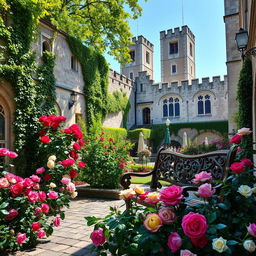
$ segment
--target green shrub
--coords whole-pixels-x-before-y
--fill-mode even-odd
[[[131,170],[134,172],[150,172],[152,169],[153,171],[154,165],[147,165],[137,164],[133,164],[135,165],[131,165]]]
[[[116,128],[102,127],[101,129],[104,133],[106,137],[110,137],[114,138],[115,141],[119,142],[123,140],[126,140],[127,136],[127,130],[124,128]]]
[[[106,188],[113,189],[119,187],[119,181],[121,176],[124,171],[128,170],[129,166],[128,161],[130,162],[129,151],[132,146],[133,145],[128,142],[124,140],[118,143],[111,138],[109,140],[102,133],[100,137],[93,137],[87,140],[87,142],[82,152],[82,160],[88,165],[83,170],[80,177],[82,180],[88,183],[93,187],[100,188]]]
[[[144,136],[144,139],[149,139],[151,136],[151,129],[140,128],[140,129],[129,130],[127,133],[127,138],[131,140],[132,141],[136,141],[140,138],[139,137],[140,132],[142,132]]]

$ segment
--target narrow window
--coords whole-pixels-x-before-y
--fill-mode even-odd
[[[150,64],[150,54],[147,50],[146,52],[146,63],[149,64]]]
[[[5,140],[5,114],[2,106],[0,104],[0,140]],[[1,144],[0,147],[2,147]]]
[[[172,74],[176,74],[177,72],[177,66],[176,65],[172,65]]]
[[[140,84],[140,92],[143,92],[143,84]]]
[[[143,111],[143,124],[150,124],[150,117],[151,119],[150,114],[150,109],[148,108],[144,108]]]
[[[133,63],[135,60],[135,51],[133,50],[131,51],[130,52],[130,57]]]
[[[180,107],[179,100],[177,97],[175,100],[175,116],[178,117],[180,116]]]
[[[169,116],[172,117],[174,116],[173,100],[172,96],[169,100]]]
[[[190,56],[193,57],[193,47],[191,42],[190,45]]]
[[[171,42],[169,45],[169,53],[172,54],[177,54],[178,52],[178,42]]]
[[[82,121],[82,114],[80,113],[76,113],[75,116],[75,123],[78,124]]]
[[[163,117],[167,117],[168,115],[167,101],[168,100],[164,100],[163,103]]]
[[[207,95],[205,97],[205,114],[211,114],[211,104],[210,97],[211,96]]]
[[[78,64],[77,59],[73,56],[71,56],[71,69],[74,71],[78,71]]]
[[[133,72],[130,72],[130,76],[129,74],[130,79],[134,80],[133,79]]]
[[[204,114],[204,107],[203,96],[200,95],[198,98],[198,112],[199,116],[200,114]]]
[[[46,40],[44,40],[42,44],[42,53],[46,52],[44,51],[49,51],[50,52],[51,51],[51,47],[49,42]]]

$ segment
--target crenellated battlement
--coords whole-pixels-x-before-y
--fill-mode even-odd
[[[148,47],[153,50],[154,46],[151,42],[141,35],[137,37],[134,37],[131,39],[133,43],[134,42],[136,44],[144,44]]]
[[[109,74],[110,84],[117,83],[119,85],[132,87],[133,85],[133,80],[132,80],[129,78],[121,74],[116,71],[115,71],[112,69],[111,68]]]
[[[195,38],[195,36],[186,24],[185,26],[179,27],[173,28],[175,29],[170,29],[166,31],[161,31],[160,34],[160,39],[169,38],[175,36],[180,36],[182,34],[187,34],[194,40]]]

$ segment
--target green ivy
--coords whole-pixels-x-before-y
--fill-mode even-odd
[[[114,138],[115,141],[120,142],[126,140],[127,136],[127,130],[124,128],[116,128],[102,127],[101,129],[105,136]]]
[[[130,108],[130,104],[128,99],[125,95],[118,91],[115,91],[112,95],[108,93],[109,72],[109,68],[107,63],[105,59],[101,54],[97,52],[91,47],[87,47],[83,45],[81,41],[69,36],[68,40],[70,48],[72,53],[77,59],[81,65],[84,82],[85,105],[86,123],[87,130],[89,134],[101,127],[103,119],[110,113],[122,111],[123,113],[123,126],[126,127],[127,120],[127,116]]]
[[[33,172],[37,161],[37,136],[36,131],[38,125],[36,121],[40,115],[52,113],[54,109],[55,99],[55,82],[53,73],[54,61],[54,56],[50,53],[45,53],[43,57],[43,63],[41,67],[37,65],[35,59],[35,53],[30,50],[31,44],[37,24],[34,18],[32,11],[28,9],[22,1],[16,0],[9,0],[10,9],[8,11],[9,17],[12,21],[11,26],[6,26],[2,18],[0,21],[0,39],[4,42],[2,62],[0,66],[0,78],[11,83],[15,96],[15,102],[16,108],[14,116],[15,150],[19,153],[18,171],[20,175],[28,175]],[[6,16],[5,10],[0,7],[1,17]]]
[[[237,95],[238,105],[238,127],[239,129],[244,127],[251,128],[252,128],[252,101],[253,103],[252,94],[253,89],[252,68],[252,64],[250,59],[246,58],[243,64],[243,66],[240,72],[240,76],[239,78]],[[244,148],[244,157],[247,157],[252,159],[252,135],[247,136],[243,137],[241,146]]]

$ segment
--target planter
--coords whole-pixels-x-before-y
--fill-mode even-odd
[[[78,185],[80,186],[76,186],[76,187],[78,194],[79,197],[98,198],[120,200],[120,198],[119,194],[121,190],[122,189],[109,189],[97,188],[93,188],[88,185]]]

